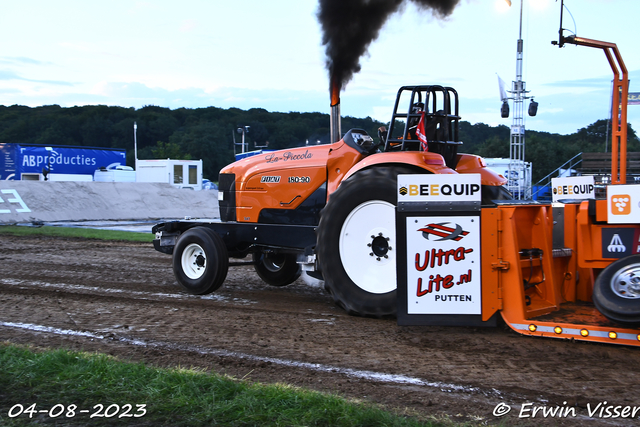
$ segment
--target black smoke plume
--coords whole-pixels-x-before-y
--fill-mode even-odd
[[[429,11],[438,18],[443,18],[452,13],[459,0],[320,0],[319,5],[318,18],[321,24],[323,32],[323,45],[326,45],[326,63],[330,76],[330,87],[332,92],[341,90],[352,77],[356,73],[360,71],[360,58],[367,50],[369,46],[378,36],[380,30],[390,15],[397,11],[406,1],[411,1],[425,11]],[[416,29],[416,38],[422,32]]]

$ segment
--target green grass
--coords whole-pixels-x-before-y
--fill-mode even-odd
[[[151,367],[141,363],[122,362],[110,356],[61,350],[35,351],[31,348],[0,342],[0,425],[9,426],[32,425],[57,425],[74,426],[87,425],[202,426],[375,426],[395,427],[428,426],[438,425],[395,415],[368,404],[350,401],[337,396],[281,385],[266,385],[251,383],[192,369],[168,369]],[[139,404],[145,405],[146,413],[140,417],[107,417],[89,418],[99,404],[119,415],[126,404],[132,404],[131,415],[142,414]],[[53,414],[64,406],[64,412],[55,419],[47,413],[34,413],[30,420],[28,412],[13,418],[7,417],[13,408],[12,415],[17,415],[21,409],[13,405],[21,404],[25,410],[35,403],[35,410],[53,410]],[[76,405],[75,416],[65,417],[70,405]],[[89,414],[78,413],[83,409],[91,410]]]
[[[46,226],[38,227],[4,225],[0,225],[0,234],[7,234],[21,236],[32,236],[36,235],[47,236],[71,238],[82,238],[106,240],[135,241],[133,242],[152,242],[154,238],[153,233],[142,233],[112,230],[106,230],[85,228],[63,227]]]

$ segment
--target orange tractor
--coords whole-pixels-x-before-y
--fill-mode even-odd
[[[219,288],[226,277],[228,257],[241,258],[251,254],[257,273],[268,285],[279,286],[290,284],[300,276],[302,266],[311,275],[322,279],[338,305],[353,314],[372,316],[390,315],[396,313],[396,257],[395,214],[397,197],[396,178],[398,174],[480,174],[482,183],[483,202],[490,205],[493,199],[508,198],[509,194],[503,189],[506,179],[487,168],[479,156],[457,153],[460,142],[458,136],[458,96],[453,88],[432,85],[403,87],[399,90],[389,130],[381,129],[378,143],[362,129],[350,129],[338,142],[266,153],[240,160],[224,168],[219,176],[219,201],[221,221],[189,220],[164,223],[154,226],[156,250],[173,254],[174,272],[179,283],[192,293],[206,294]],[[423,150],[416,132],[422,130],[429,144],[428,151]]]
[[[566,181],[555,190],[568,196],[553,204],[513,201],[503,186],[507,179],[487,169],[481,157],[459,153],[458,123],[460,119],[457,94],[453,88],[438,86],[409,86],[399,89],[389,129],[380,129],[378,143],[363,130],[351,129],[334,143],[265,153],[235,162],[221,170],[219,181],[220,220],[195,219],[160,223],[153,228],[155,249],[172,255],[175,278],[188,291],[197,295],[213,292],[224,283],[229,266],[247,262],[229,262],[250,255],[257,274],[268,284],[282,287],[295,281],[305,269],[309,275],[323,280],[335,303],[352,315],[381,316],[397,314],[399,324],[495,326],[499,314],[512,329],[523,334],[640,346],[640,211],[640,185],[625,185],[627,71],[614,44],[572,37],[560,41],[602,48],[615,72],[613,117],[619,117],[613,133],[612,174],[614,185],[607,186],[607,199],[578,200],[591,186]],[[332,130],[338,120],[332,107]]]

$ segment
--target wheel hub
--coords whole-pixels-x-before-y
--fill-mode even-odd
[[[389,245],[390,238],[384,236],[381,231],[377,236],[371,235],[372,242],[366,245],[371,248],[370,256],[374,257],[375,255],[377,261],[381,261],[383,257],[384,258],[389,258],[388,252],[393,249]]]
[[[183,271],[188,278],[195,280],[200,278],[204,274],[206,265],[206,255],[203,248],[194,242],[186,247],[182,254],[181,261]]]
[[[640,264],[633,264],[620,271],[613,277],[612,284],[612,289],[618,296],[629,299],[640,299]]]
[[[198,254],[196,257],[195,262],[194,264],[198,267],[202,268],[205,264],[205,259],[203,255],[202,254]]]
[[[285,262],[285,258],[284,255],[280,254],[267,253],[263,255],[263,264],[266,269],[272,272],[277,272],[281,270]]]

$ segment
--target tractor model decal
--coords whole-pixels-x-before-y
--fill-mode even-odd
[[[266,175],[261,177],[261,183],[278,183],[280,182],[281,176],[266,176]]]
[[[311,178],[308,176],[290,176],[288,179],[288,183],[309,183],[311,182]]]
[[[313,153],[309,152],[307,149],[304,153],[301,153],[289,151],[283,152],[285,153],[280,152],[276,152],[270,153],[265,156],[266,163],[274,163],[282,161],[284,162],[309,159],[313,157]],[[281,154],[280,156],[277,154]]]

